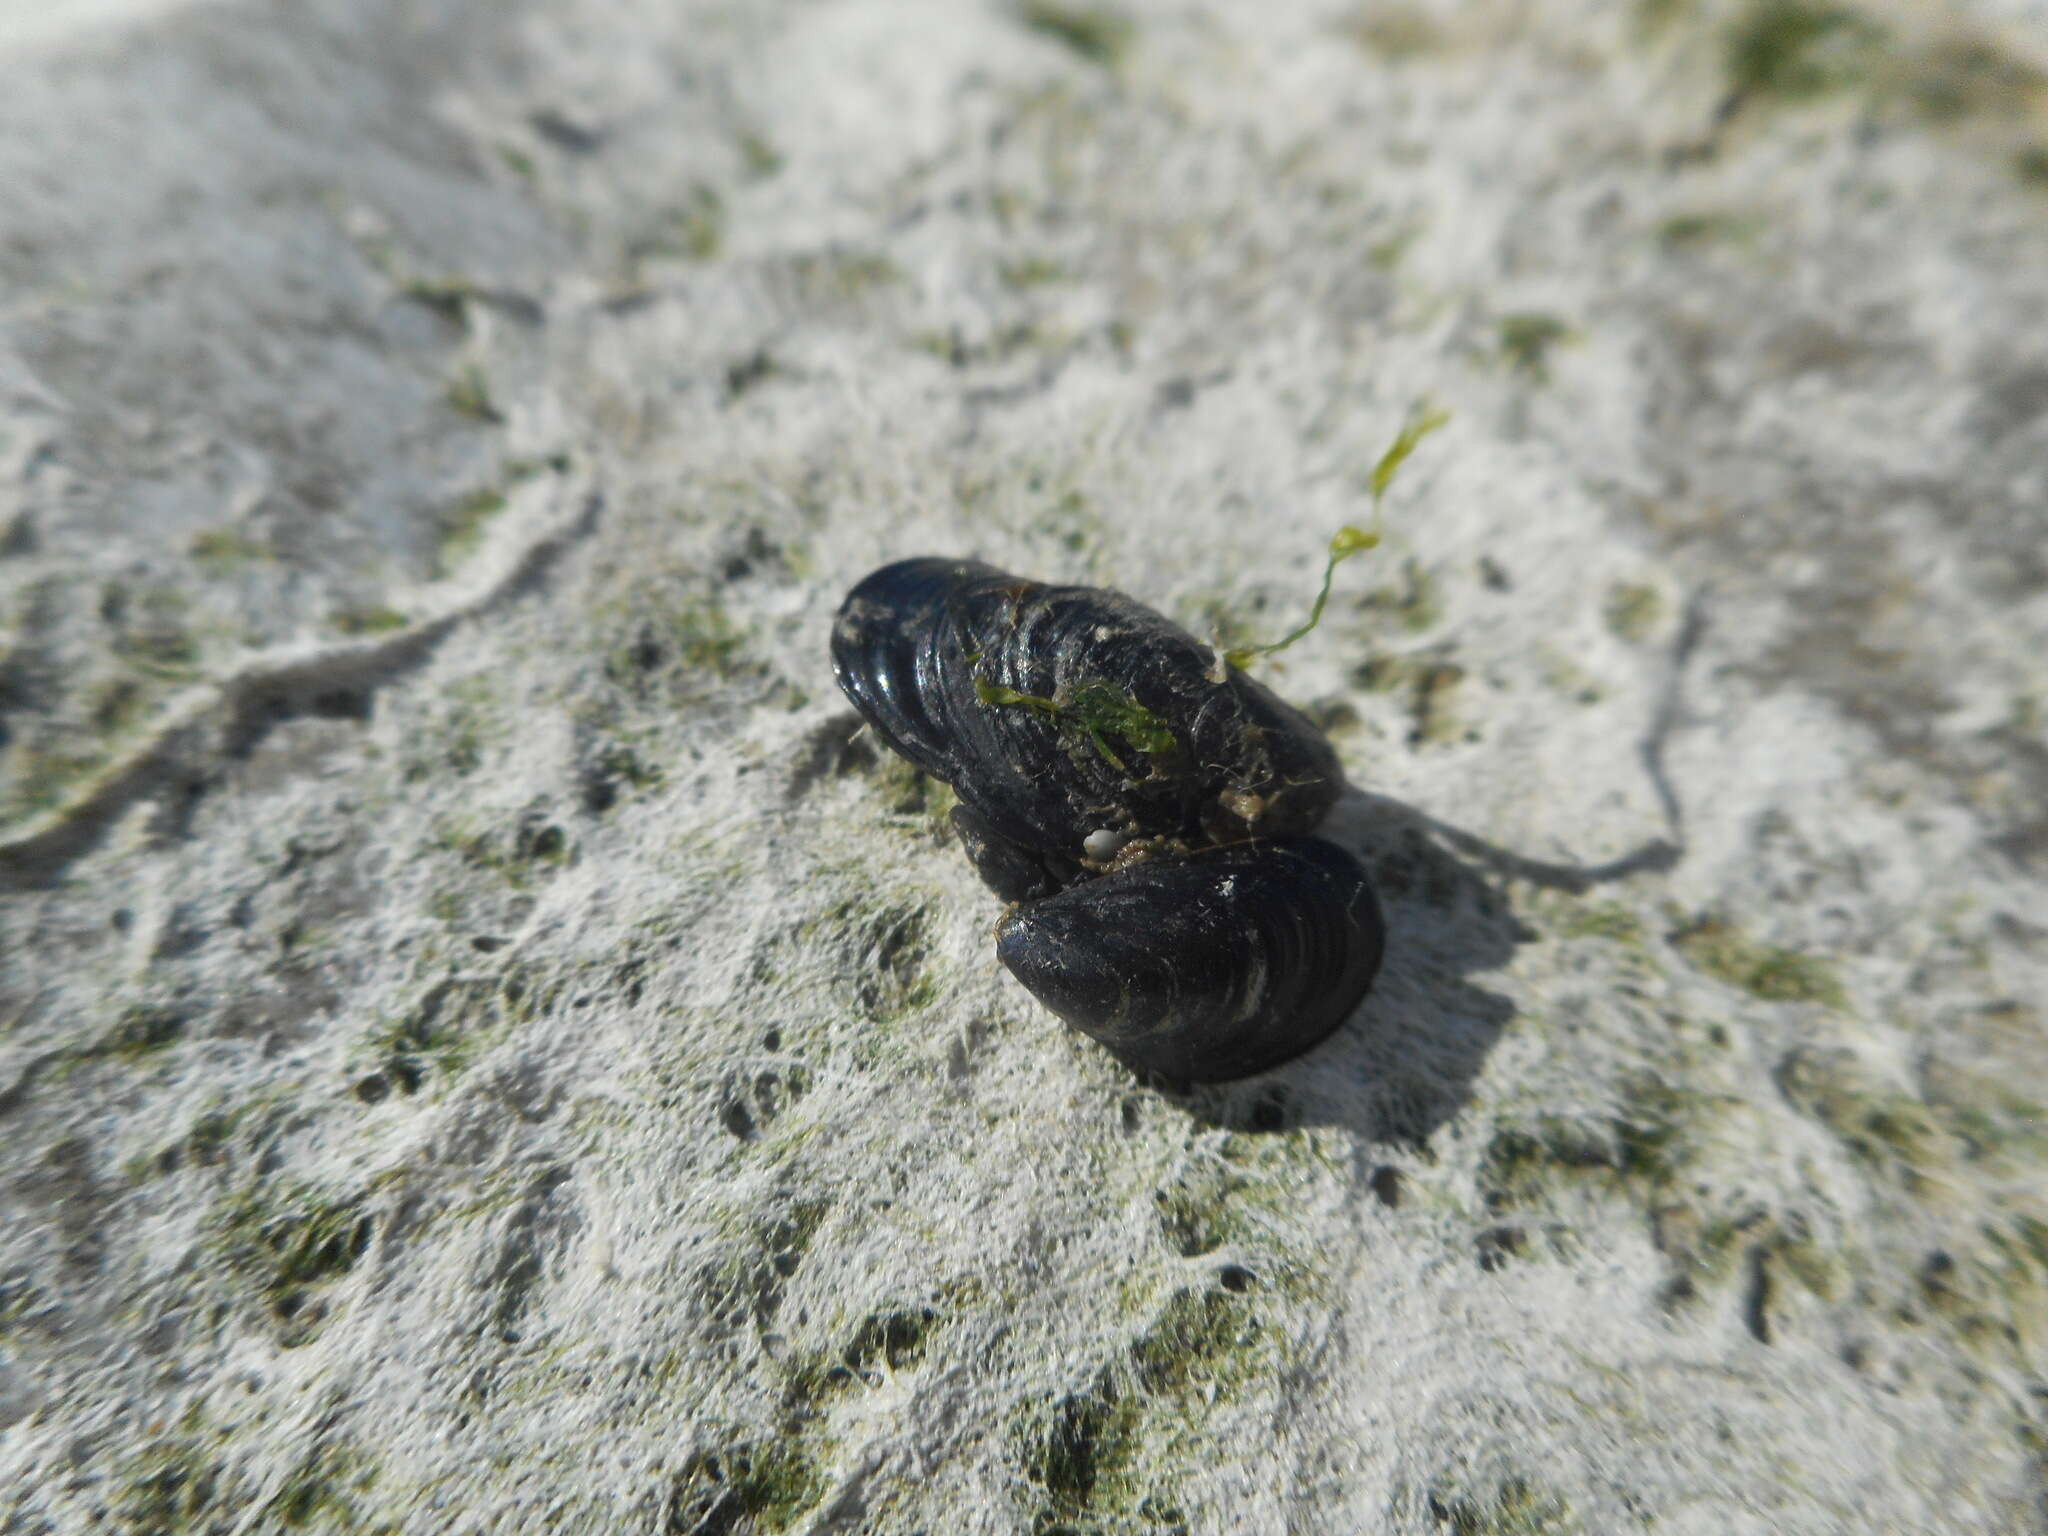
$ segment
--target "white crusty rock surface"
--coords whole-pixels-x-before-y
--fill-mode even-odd
[[[0,1517],[8,1533],[1620,1533],[2048,1531],[2048,144],[2048,18],[2024,0],[1928,8],[1861,0],[1008,4],[932,0],[322,0],[135,5],[69,0],[0,23]],[[885,558],[971,553],[1031,576],[1117,585],[1201,632],[1270,637],[1304,613],[1333,531],[1370,515],[1370,466],[1421,398],[1451,412],[1394,483],[1384,547],[1343,567],[1324,626],[1260,672],[1328,725],[1355,784],[1330,829],[1374,871],[1392,932],[1380,985],[1326,1047],[1257,1081],[1182,1095],[1142,1085],[1045,1013],[992,959],[997,908],[945,832],[946,797],[857,737],[824,655],[838,597]]]

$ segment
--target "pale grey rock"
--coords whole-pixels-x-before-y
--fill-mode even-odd
[[[2048,858],[2048,370],[2048,28],[2023,0],[1840,23],[1747,95],[1730,93],[1739,8],[1135,6],[1119,14],[910,1],[67,5],[0,25],[0,882],[0,1522],[10,1531],[2016,1531],[2045,1529]],[[944,838],[941,800],[856,736],[824,661],[838,595],[882,559],[939,551],[1126,589],[1191,625],[1276,635],[1307,606],[1330,533],[1369,514],[1366,473],[1421,396],[1452,412],[1394,485],[1384,548],[1342,568],[1329,620],[1266,675],[1329,722],[1357,786],[1332,825],[1376,870],[1392,935],[1380,986],[1329,1046],[1261,1080],[1184,1098],[1139,1085],[1040,1011],[992,962],[994,905]]]

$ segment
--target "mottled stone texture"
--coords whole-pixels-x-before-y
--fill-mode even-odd
[[[0,29],[0,1516],[9,1533],[444,1532],[1979,1532],[2047,1529],[2048,673],[2048,19],[2021,0],[1932,8],[1791,0],[1317,5],[928,0],[233,0]],[[1329,830],[1372,868],[1391,932],[1379,986],[1326,1047],[1260,1080],[1179,1097],[1146,1087],[1048,1017],[992,961],[993,902],[948,841],[945,798],[854,732],[825,660],[839,596],[882,559],[935,551],[1127,590],[1200,633],[1271,639],[1305,613],[1333,530],[1368,516],[1370,466],[1422,396],[1452,413],[1393,485],[1384,547],[1345,566],[1323,628],[1259,673],[1332,732],[1354,784]]]

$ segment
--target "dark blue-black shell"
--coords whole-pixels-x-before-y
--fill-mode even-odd
[[[1192,1081],[1230,1080],[1267,1070],[1316,1045],[1342,1023],[1366,992],[1380,964],[1384,931],[1377,900],[1355,858],[1333,844],[1313,837],[1240,844],[1203,851],[1181,860],[1152,860],[1013,909],[997,927],[998,957],[1042,1003],[1137,1070]]]
[[[1115,591],[1026,581],[975,561],[922,558],[890,564],[867,576],[845,599],[831,635],[835,674],[846,696],[887,744],[959,795],[953,822],[978,873],[1012,908],[999,929],[998,957],[1052,1011],[1138,1069],[1186,1081],[1224,1080],[1262,1071],[1315,1045],[1346,1018],[1370,986],[1384,946],[1380,913],[1363,870],[1347,851],[1308,835],[1343,790],[1341,767],[1327,740],[1301,714],[1158,613]],[[1064,703],[1101,684],[1138,705],[1171,736],[1166,748],[1074,726],[1072,714],[991,701],[989,688]],[[1146,857],[1106,867],[1083,848],[1100,831],[1131,841]]]
[[[1343,787],[1341,768],[1326,739],[1302,715],[1239,670],[1215,682],[1215,653],[1156,612],[1117,592],[1023,581],[979,562],[925,558],[885,565],[854,588],[843,605],[831,639],[835,671],[843,691],[887,743],[924,771],[945,781],[998,834],[1028,848],[1079,859],[1083,839],[1098,828],[1199,842],[1305,833],[1320,820]],[[1167,723],[1179,747],[1165,762],[1151,759],[1123,742],[1096,743],[1026,708],[989,706],[977,694],[976,679],[1046,699],[1095,679],[1110,682]]]

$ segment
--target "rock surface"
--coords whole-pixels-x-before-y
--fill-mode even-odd
[[[2048,91],[2048,20],[2021,0],[1921,11],[1772,0],[1450,5],[972,5],[943,0],[302,0],[295,4],[71,5],[0,33],[0,945],[0,1522],[9,1532],[2016,1531],[2048,1529],[2048,917]],[[1334,529],[1368,516],[1367,471],[1422,396],[1452,413],[1394,485],[1383,548],[1344,567],[1326,624],[1261,674],[1328,724],[1357,786],[1333,826],[1379,881],[1392,935],[1381,984],[1327,1047],[1260,1080],[1183,1096],[1143,1086],[1054,1023],[992,961],[993,903],[945,839],[942,797],[855,736],[824,659],[839,594],[882,559],[938,551],[1125,589],[1199,631],[1269,637],[1300,617]]]

